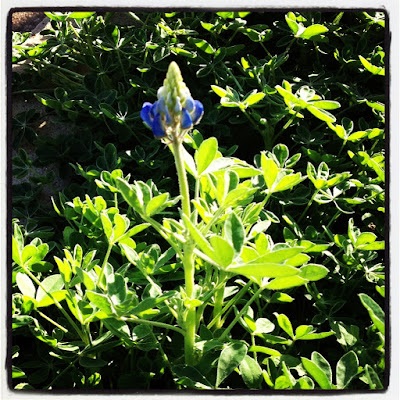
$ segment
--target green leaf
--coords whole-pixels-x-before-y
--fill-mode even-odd
[[[215,53],[215,49],[206,41],[202,39],[198,39],[190,37],[189,39],[188,37],[189,42],[193,44],[199,48],[203,51],[208,54],[213,54]]]
[[[229,266],[232,263],[234,255],[234,248],[230,245],[228,241],[218,236],[210,236],[210,242],[214,251],[213,259],[222,267],[225,268]]]
[[[100,216],[104,232],[109,242],[110,242],[114,239],[112,237],[113,235],[113,228],[112,223],[108,215],[105,211],[103,211]]]
[[[183,147],[182,146],[183,157],[185,165],[186,170],[193,176],[197,178],[198,176],[198,174],[196,166],[193,158],[191,154]]]
[[[325,266],[317,264],[309,264],[300,268],[300,275],[301,277],[310,281],[315,281],[319,280],[323,278],[327,275],[329,271]]]
[[[304,39],[309,39],[313,37],[314,36],[322,34],[328,31],[329,29],[326,27],[322,25],[318,24],[314,24],[307,27],[299,36],[300,37]]]
[[[278,85],[276,85],[275,88],[278,92],[285,100],[286,101],[290,103],[293,103],[293,105],[297,105],[298,104],[300,100],[292,93]]]
[[[30,244],[30,245],[25,246],[22,251],[21,256],[22,261],[23,265],[29,265],[31,264],[31,260],[32,258],[35,259],[38,252],[38,250],[36,247],[36,246]]]
[[[265,153],[261,153],[261,165],[263,172],[264,179],[268,189],[271,192],[279,171],[279,169],[275,162],[271,159],[266,157]]]
[[[199,148],[195,153],[195,157],[197,168],[197,172],[199,176],[204,172],[214,159],[217,153],[218,149],[218,145],[217,140],[213,137],[203,141]]]
[[[365,373],[370,389],[383,389],[383,386],[377,374],[373,368],[369,365],[367,364],[365,367]]]
[[[107,293],[110,299],[114,305],[118,305],[124,302],[127,294],[127,290],[126,283],[123,277],[120,274],[116,273],[111,275],[111,276],[107,278]]]
[[[20,272],[18,272],[16,276],[16,282],[19,289],[21,293],[25,296],[27,296],[34,299],[35,297],[36,289],[32,281],[29,276],[24,273]]]
[[[238,342],[233,342],[224,347],[222,351],[218,360],[217,370],[216,385],[214,386],[218,387],[239,365],[245,357],[247,352],[247,347],[244,343]]]
[[[336,366],[336,371],[337,389],[345,389],[349,384],[354,377],[358,374],[358,370],[359,362],[356,354],[354,351],[350,351],[341,357]]]
[[[322,389],[331,389],[331,384],[328,377],[327,376],[321,368],[314,362],[304,357],[300,357],[303,365],[306,370]]]
[[[224,225],[224,238],[233,246],[234,252],[234,257],[241,253],[244,244],[245,238],[245,232],[243,224],[240,218],[233,212],[231,212],[226,219]]]
[[[271,321],[266,318],[258,318],[255,322],[255,327],[256,329],[254,331],[255,334],[260,334],[269,333],[273,331],[275,327],[275,326]]]
[[[129,227],[129,219],[120,215],[121,214],[115,214],[114,217],[113,224],[114,222],[113,233],[113,240],[116,241],[123,235]]]
[[[327,122],[331,122],[331,123],[336,121],[336,119],[333,115],[326,111],[322,109],[314,107],[315,106],[307,106],[307,110],[311,113],[316,117],[321,120]]]
[[[374,233],[370,232],[364,232],[359,235],[356,240],[355,247],[357,247],[357,248],[361,245],[368,244],[374,242],[376,242],[375,241],[377,237]]]
[[[336,109],[341,107],[341,105],[340,103],[336,101],[326,100],[315,100],[317,101],[312,101],[311,104],[315,107],[326,110],[331,110]]]
[[[296,35],[299,29],[299,26],[297,22],[296,21],[296,17],[294,13],[292,12],[290,12],[285,15],[285,19],[289,27],[295,35]]]
[[[268,284],[267,283],[266,288],[273,290],[280,290],[287,289],[298,286],[302,285],[308,282],[308,280],[304,279],[297,275],[298,276],[292,276],[277,278],[272,281]]]
[[[13,365],[12,366],[12,379],[25,378],[26,378],[26,374],[19,368]]]
[[[300,340],[312,340],[321,339],[334,335],[334,332],[332,331],[328,332],[312,333],[310,333],[305,335],[301,337],[300,336]]]
[[[250,106],[257,103],[262,100],[265,96],[265,93],[259,92],[258,93],[254,93],[249,96],[245,99],[244,98],[243,102],[246,106]]]
[[[286,262],[286,264],[291,265],[288,260],[292,259],[292,258],[300,253],[304,250],[304,247],[289,247],[280,249],[277,250],[273,250],[267,253],[251,262],[258,263],[279,263]]]
[[[273,193],[283,191],[290,189],[291,189],[305,179],[305,177],[302,177],[300,171],[299,173],[286,175],[282,178],[279,181],[279,182],[272,190]]]
[[[324,373],[327,377],[329,381],[330,384],[332,384],[332,370],[330,365],[328,361],[319,353],[315,351],[311,354],[311,359]]]
[[[259,346],[255,345],[257,346],[252,346],[249,348],[249,352],[257,352],[269,355],[270,356],[276,357],[280,357],[281,355],[282,354],[278,351],[274,349],[262,346]]]
[[[293,340],[294,338],[294,334],[292,325],[288,317],[284,314],[279,314],[275,313],[279,325]]]
[[[268,277],[272,278],[279,277],[286,277],[299,274],[299,270],[294,267],[289,266],[284,264],[272,263],[259,263],[251,262],[253,263],[235,265],[228,268],[227,267],[227,271],[237,274],[241,274],[248,277],[252,277],[261,278]],[[305,282],[307,280],[302,280]]]
[[[94,14],[96,13],[94,12],[71,12],[68,16],[69,19],[79,19],[88,18]]]
[[[126,341],[131,344],[132,340],[130,330],[128,325],[124,321],[120,321],[112,318],[107,318],[102,320],[103,323],[108,330],[118,337],[125,341]]]
[[[246,355],[244,359],[241,362],[239,366],[239,370],[244,382],[248,388],[253,389],[259,389],[262,379],[262,370],[257,361],[250,357],[251,356]]]
[[[38,302],[36,306],[39,307],[47,307],[54,304],[56,301],[60,302],[66,298],[67,292],[66,290],[56,290],[51,293],[51,296],[47,295],[41,298]]]
[[[367,310],[373,323],[379,331],[383,334],[385,334],[385,316],[384,312],[380,306],[370,297],[367,295],[363,293],[359,294],[358,295],[363,305]]]
[[[96,358],[96,359],[83,356],[79,358],[79,363],[82,367],[89,368],[99,368],[103,367],[107,365],[107,362],[101,359]]]
[[[125,180],[118,177],[116,181],[116,185],[118,189],[121,193],[127,203],[136,211],[140,213],[143,213],[143,196],[139,197],[136,189]]]
[[[303,336],[304,336],[311,332],[314,328],[312,325],[301,325],[297,327],[295,331],[295,336],[296,340],[297,340]]]
[[[363,66],[370,72],[375,75],[380,75],[384,76],[385,74],[385,68],[376,66],[371,63],[363,57],[360,55],[359,54],[359,58]]]
[[[224,89],[220,87],[215,85],[211,85],[212,90],[219,96],[222,98],[227,96],[228,92]]]
[[[107,296],[103,294],[92,291],[86,290],[86,294],[91,303],[102,311],[109,316],[113,314],[114,314],[111,303]]]
[[[169,198],[169,193],[163,193],[151,199],[147,204],[145,210],[145,212],[147,216],[152,216],[160,212],[167,206],[167,202]]]
[[[369,244],[365,244],[357,246],[357,249],[362,250],[372,251],[375,250],[384,250],[385,248],[385,241],[376,241],[374,242]]]
[[[215,256],[213,248],[207,240],[199,230],[194,225],[191,221],[186,215],[182,215],[182,217],[186,227],[189,231],[193,239],[201,250],[204,253],[209,257],[216,262]]]
[[[200,371],[196,368],[192,366],[188,365],[179,364],[172,367],[172,370],[175,375],[180,378],[187,378],[194,382],[198,382],[210,389],[212,389],[212,385],[211,384],[204,375],[202,375]]]
[[[56,274],[48,277],[44,279],[41,283],[42,287],[38,287],[38,289],[36,295],[36,299],[39,303],[45,296],[46,298],[47,293],[53,293],[53,292],[61,290],[64,286],[64,282],[61,275],[60,274]]]
[[[311,390],[314,389],[314,383],[311,378],[308,377],[308,376],[304,376],[300,378],[297,380],[298,388],[296,384],[295,389],[307,390]]]
[[[142,301],[130,311],[131,314],[136,315],[143,313],[143,312],[153,308],[159,304],[163,302],[174,295],[175,293],[174,291],[170,291],[161,296],[157,297],[153,297],[147,298]]]
[[[70,264],[68,260],[66,259],[62,260],[55,256],[54,259],[55,260],[58,267],[60,273],[66,283],[70,282],[72,275],[72,269]]]

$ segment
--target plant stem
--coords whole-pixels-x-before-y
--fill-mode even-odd
[[[307,205],[297,222],[298,224],[301,221],[307,212],[313,201],[316,195],[318,194],[319,190],[320,189],[317,189],[310,200]]]
[[[218,329],[222,327],[222,318],[221,320],[223,304],[225,287],[226,273],[222,271],[220,271],[219,277],[219,281],[224,283],[221,288],[216,291],[215,296],[215,300],[213,313],[213,317],[216,318],[215,329]]]
[[[219,339],[222,341],[225,339],[231,330],[247,310],[248,308],[264,289],[265,288],[261,286],[254,294],[250,299],[243,307],[239,313],[238,313],[230,324],[225,330]]]
[[[78,334],[82,341],[87,345],[88,341],[84,334],[75,323],[61,305],[58,301],[58,300],[54,298],[54,296],[45,289],[41,283],[36,277],[34,274],[32,274],[26,266],[22,266],[22,267],[25,272],[37,285],[41,287],[46,294],[52,299],[57,308],[58,308],[68,321]]]
[[[131,322],[135,323],[155,326],[167,329],[173,330],[185,336],[185,331],[173,325],[151,320],[147,320],[139,318],[132,316],[131,318],[127,317],[122,317],[118,318],[119,320],[124,321]]]
[[[230,300],[229,301],[221,311],[221,315],[225,313],[226,313],[223,320],[225,320],[226,317],[229,312],[227,312],[228,310],[232,305],[237,303],[243,296],[247,291],[251,285],[252,281],[250,281]],[[218,317],[214,317],[212,321],[207,325],[207,328],[210,329],[214,326],[217,321]]]
[[[111,242],[109,242],[108,248],[105,256],[103,262],[100,275],[98,281],[99,287],[101,287],[102,289],[106,288],[102,286],[102,281],[101,283],[104,274],[105,268],[107,264],[113,245],[113,243]]]
[[[65,333],[69,332],[68,331],[67,329],[62,326],[46,315],[40,311],[41,310],[36,309],[36,312],[40,315],[45,319],[54,325]]]
[[[189,189],[183,157],[183,145],[181,140],[177,139],[172,142],[172,146],[177,172],[180,190],[182,207],[182,213],[189,218],[191,213]],[[194,261],[194,244],[187,229],[186,232],[186,241],[183,247],[183,261],[185,280],[185,288],[186,296],[190,299],[192,298],[194,289],[194,274],[195,270]],[[186,311],[185,326],[184,349],[185,347],[185,363],[189,365],[194,365],[194,350],[196,330],[196,308],[189,306]]]

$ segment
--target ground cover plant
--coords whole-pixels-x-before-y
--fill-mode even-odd
[[[12,94],[44,105],[44,113],[32,108],[12,117],[12,259],[10,263],[12,358],[10,387],[19,390],[174,390],[178,389],[341,390],[381,390],[387,387],[385,352],[385,15],[379,12],[288,12],[47,12],[52,27],[42,32],[46,40],[32,48],[24,44],[30,34],[12,34],[12,64],[30,61],[22,74],[12,74]],[[54,136],[42,136],[39,128],[48,117],[69,127],[68,132]],[[63,178],[63,190],[55,190],[55,179]]]

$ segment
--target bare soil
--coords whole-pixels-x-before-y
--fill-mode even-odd
[[[14,12],[12,15],[12,31],[17,32],[30,32],[45,18],[45,14],[42,12]]]

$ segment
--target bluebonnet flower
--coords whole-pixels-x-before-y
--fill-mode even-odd
[[[163,86],[159,88],[157,95],[158,100],[154,104],[147,102],[144,103],[140,114],[142,119],[152,130],[155,137],[160,138],[167,138],[171,140],[183,139],[186,132],[199,122],[203,114],[204,110],[203,106],[201,102],[193,99],[188,88],[184,82],[178,65],[173,61],[169,66],[167,74]]]

